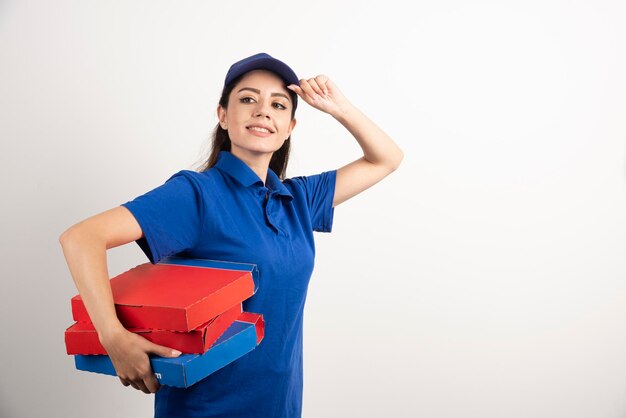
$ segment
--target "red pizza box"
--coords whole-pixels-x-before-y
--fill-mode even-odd
[[[264,336],[264,322],[263,315],[255,313],[247,312],[242,312],[237,319],[237,321],[251,323],[255,325],[257,338],[257,345],[260,343]]]
[[[187,333],[167,330],[155,330],[136,328],[129,328],[128,330],[138,334],[154,343],[180,351],[184,354],[204,354],[226,330],[242,313],[242,305],[240,303],[230,309]],[[108,354],[98,339],[97,332],[92,324],[88,322],[76,322],[65,331],[65,339],[67,354],[80,354],[89,355]],[[242,322],[253,322],[249,320]]]
[[[216,262],[210,260],[188,259],[171,257],[158,264],[145,263],[137,266],[111,279],[110,282],[118,318],[126,328],[130,327],[188,332],[206,322],[253,295],[256,289],[256,285],[253,276],[257,271],[256,266],[251,264]],[[77,322],[91,322],[80,295],[76,295],[71,300],[73,319]]]

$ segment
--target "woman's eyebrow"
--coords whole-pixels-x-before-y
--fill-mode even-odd
[[[249,87],[244,87],[237,91],[237,93],[238,93],[242,91],[247,90],[251,91],[257,94],[260,94],[260,90],[258,89],[253,88]],[[283,97],[288,100],[290,100],[290,98],[286,95],[282,93],[276,92],[272,93],[271,94],[272,97],[277,96]]]

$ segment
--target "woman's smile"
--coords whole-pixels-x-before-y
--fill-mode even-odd
[[[274,132],[271,128],[266,125],[258,124],[251,124],[253,125],[249,125],[245,128],[254,135],[261,137],[267,137],[274,133]]]

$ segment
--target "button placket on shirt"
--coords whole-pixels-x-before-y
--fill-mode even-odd
[[[264,204],[265,213],[266,219],[269,225],[274,229],[277,234],[283,235],[287,235],[283,229],[278,226],[278,217],[282,202],[279,194],[273,191],[269,190],[267,192],[267,198]]]
[[[257,195],[259,196],[264,215],[265,219],[265,223],[273,229],[276,229],[272,221],[268,208],[270,200],[270,192],[268,188],[264,187],[259,187],[256,191]]]

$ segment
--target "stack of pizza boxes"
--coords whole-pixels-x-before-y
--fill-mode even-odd
[[[254,349],[263,340],[264,324],[262,315],[243,311],[242,302],[257,292],[258,272],[256,265],[177,257],[168,257],[156,264],[147,263],[139,265],[113,278],[110,282],[118,318],[125,328],[140,335],[157,344],[177,350],[184,354],[174,358],[151,356],[150,361],[154,372],[160,384],[181,387],[188,387]],[[73,318],[76,322],[65,331],[67,353],[75,356],[76,369],[112,375],[116,375],[113,365],[101,343],[79,295],[71,299]]]

